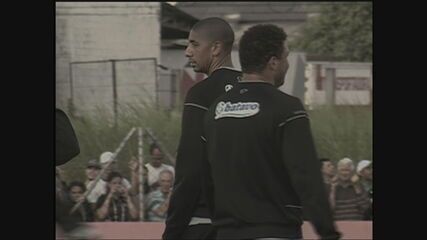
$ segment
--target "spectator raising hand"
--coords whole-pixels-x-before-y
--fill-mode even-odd
[[[130,170],[131,180],[131,187],[129,190],[131,195],[137,195],[139,192],[138,185],[139,187],[139,176],[138,172],[139,168],[139,164],[137,158],[134,156],[132,156],[128,164]]]

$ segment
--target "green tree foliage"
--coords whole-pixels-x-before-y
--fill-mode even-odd
[[[319,55],[335,57],[347,61],[372,61],[372,3],[365,2],[363,3],[343,3],[323,6],[319,15],[309,19],[303,28],[300,35],[293,40],[290,44],[291,48],[306,52],[310,55]]]

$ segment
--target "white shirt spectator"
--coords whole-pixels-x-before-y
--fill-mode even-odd
[[[151,186],[157,182],[159,178],[159,173],[164,170],[169,170],[174,174],[175,174],[173,166],[165,164],[161,164],[160,167],[156,168],[154,167],[149,163],[148,162],[145,166],[147,167],[148,173],[148,182],[149,186]]]

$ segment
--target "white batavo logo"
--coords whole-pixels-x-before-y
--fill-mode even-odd
[[[233,88],[233,87],[234,86],[229,84],[225,86],[225,91],[227,92]]]
[[[225,117],[242,118],[252,116],[258,113],[259,111],[259,103],[255,102],[240,102],[236,103],[226,102],[226,103],[221,101],[217,104],[215,114],[215,119],[223,118]]]

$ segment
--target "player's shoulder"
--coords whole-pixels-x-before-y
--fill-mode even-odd
[[[275,97],[280,100],[281,103],[288,105],[302,105],[302,103],[300,99],[296,97],[282,91],[278,89],[277,89],[273,92],[275,92]]]
[[[220,68],[219,68],[213,72],[212,73],[210,77],[211,79],[215,79],[220,78],[218,79],[231,78],[236,78],[242,75],[242,73],[239,69],[228,67],[222,67]],[[239,80],[237,79],[232,79],[237,81]]]
[[[186,103],[195,103],[204,106],[208,108],[214,99],[220,95],[230,90],[237,84],[242,73],[238,69],[224,68],[220,68],[215,70],[212,74],[205,79],[197,83],[191,88],[187,94]]]
[[[206,94],[206,89],[208,89],[207,84],[207,82],[208,78],[205,78],[205,79],[199,82],[198,82],[189,89],[186,95],[185,102],[185,103],[189,103],[202,104],[204,95]]]
[[[277,102],[277,107],[281,109],[286,115],[291,114],[291,115],[294,113],[305,112],[305,110],[302,101],[298,98],[277,89],[277,90],[274,95],[276,99],[275,98],[275,102]]]
[[[213,93],[216,97],[218,94],[218,92],[227,92],[233,88],[240,80],[242,75],[241,71],[238,70],[233,68],[229,68],[221,67],[213,72],[208,78],[206,82],[206,86],[205,87],[209,89],[211,91],[215,89],[214,93]]]
[[[207,81],[209,78],[210,77],[206,77],[206,78],[200,81],[195,84],[189,89],[188,94],[196,94],[202,91],[206,88],[207,82]]]

